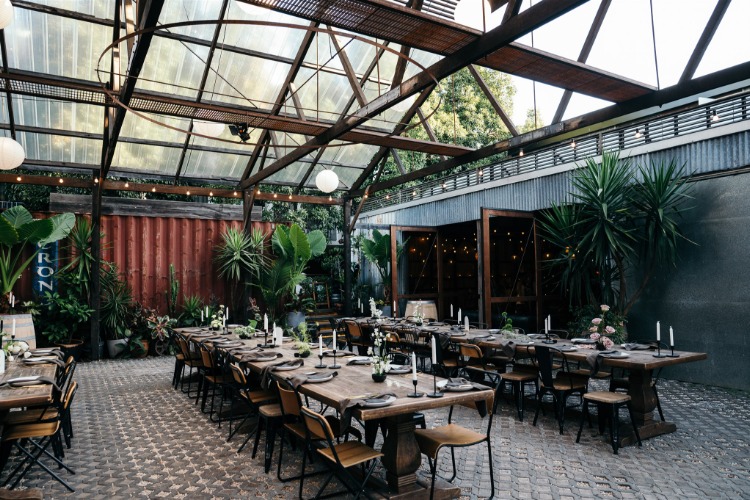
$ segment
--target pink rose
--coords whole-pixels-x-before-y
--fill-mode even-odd
[[[614,342],[610,339],[607,337],[603,337],[603,342],[605,349],[609,350],[610,348],[611,350],[614,345]]]
[[[610,310],[610,306],[606,305],[601,305],[601,311],[606,312],[608,312]]]
[[[606,333],[610,334],[614,334],[616,330],[611,326],[607,326],[605,329]]]
[[[598,332],[598,328],[595,326],[593,326],[589,328],[589,331],[592,332]]]
[[[591,322],[595,325],[599,325],[602,321],[602,318],[596,317],[597,318],[593,318]]]
[[[597,341],[595,340],[599,340],[600,336],[600,334],[598,333],[592,333],[590,336],[591,339]]]

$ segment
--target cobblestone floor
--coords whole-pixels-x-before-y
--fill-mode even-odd
[[[185,395],[169,387],[174,362],[169,358],[149,358],[141,360],[80,363],[75,374],[80,386],[72,412],[76,435],[72,449],[67,451],[66,462],[77,474],[61,473],[77,490],[73,495],[43,473],[32,472],[22,484],[26,487],[42,487],[46,497],[105,498],[141,497],[156,498],[295,498],[297,483],[280,484],[273,474],[264,474],[261,455],[252,460],[248,449],[237,455],[241,435],[227,443],[225,426],[219,429]],[[534,428],[529,421],[517,422],[513,406],[502,401],[493,425],[493,463],[495,468],[496,498],[570,499],[591,498],[679,499],[686,498],[750,498],[750,394],[687,383],[661,380],[660,393],[667,418],[678,423],[678,432],[645,441],[642,448],[626,447],[615,457],[605,436],[600,437],[592,430],[585,430],[580,444],[575,444],[575,417],[567,421],[565,434],[560,436],[550,411]],[[490,492],[487,456],[482,447],[458,451],[459,472],[456,482],[465,498],[486,498]],[[457,407],[455,419],[463,425],[484,425],[473,410]],[[447,411],[428,412],[428,426],[442,423],[447,417]],[[450,476],[450,453],[445,453],[439,467],[446,477]],[[306,497],[312,497],[317,490],[318,478],[306,483]],[[289,461],[291,473],[299,469],[297,459]],[[421,467],[427,471],[426,459]]]

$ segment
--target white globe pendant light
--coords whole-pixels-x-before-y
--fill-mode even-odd
[[[219,137],[223,133],[225,128],[225,124],[221,123],[207,121],[197,120],[193,120],[193,129],[196,133],[207,136],[212,137]]]
[[[336,190],[337,186],[338,188],[339,180],[337,174],[331,170],[325,169],[320,172],[316,175],[315,183],[319,190],[325,193],[330,193]]]
[[[12,4],[10,0],[0,0],[0,29],[4,29],[12,23],[14,15],[14,9]]]
[[[25,158],[25,152],[21,144],[11,138],[3,137],[0,140],[0,170],[11,170],[21,165]]]

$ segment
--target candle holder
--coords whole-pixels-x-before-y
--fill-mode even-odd
[[[443,392],[438,392],[436,384],[436,374],[433,370],[433,381],[434,389],[432,393],[427,393],[427,397],[435,398],[439,398],[444,396]]]
[[[413,398],[418,398],[424,396],[424,393],[418,392],[417,391],[418,380],[413,378],[412,382],[414,386],[414,392],[407,395],[408,397]]]
[[[654,354],[653,357],[660,358],[676,358],[681,356],[674,353],[674,346],[669,346],[670,352],[669,354],[665,353],[661,353],[662,342],[656,341],[655,343],[657,347],[657,354]],[[664,346],[666,351],[666,344]]]
[[[557,340],[551,338],[551,337],[548,330],[545,333],[545,340],[542,341],[542,343],[547,344],[556,344],[557,342]]]
[[[318,355],[319,359],[319,364],[314,367],[317,368],[325,368],[328,366],[324,364],[323,363],[323,355],[321,354]]]
[[[338,369],[342,367],[336,363],[336,349],[334,346],[333,353],[333,364],[329,366],[328,367],[328,368],[333,369]]]

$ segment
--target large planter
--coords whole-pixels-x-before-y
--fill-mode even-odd
[[[116,339],[114,340],[108,340],[106,341],[108,353],[110,358],[115,358],[121,354],[125,349],[127,345],[127,340],[123,339]]]
[[[306,316],[304,312],[300,311],[293,311],[287,313],[287,326],[290,328],[295,328],[301,323],[305,322]]]
[[[141,339],[141,342],[144,348],[142,353],[134,357],[139,358],[145,358],[148,354],[149,353],[150,341],[149,339]]]
[[[16,315],[2,314],[0,318],[3,322],[3,330],[6,334],[4,341],[6,342],[10,340],[13,329],[13,320],[15,319],[16,323],[15,336],[15,341],[23,341],[27,343],[31,349],[36,349],[36,340],[34,327],[31,314],[14,314]]]
[[[62,350],[65,360],[71,355],[77,361],[79,361],[81,356],[81,350],[83,345],[83,341],[78,339],[71,339],[71,340],[55,344]]]

